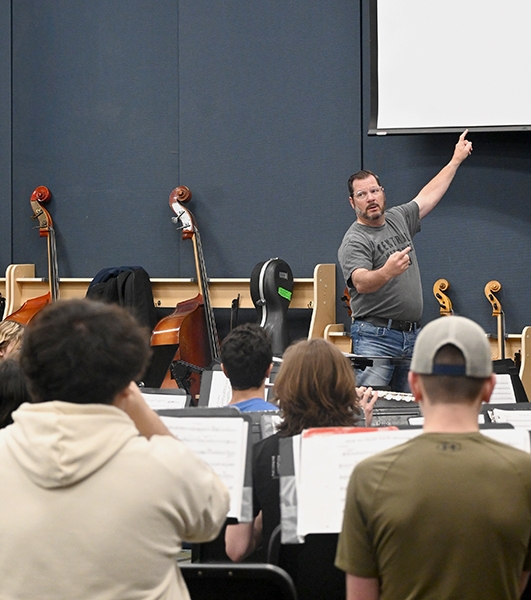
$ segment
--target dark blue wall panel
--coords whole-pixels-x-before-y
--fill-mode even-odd
[[[168,195],[178,185],[188,185],[194,194],[190,206],[201,232],[210,277],[248,277],[255,263],[279,255],[290,264],[296,277],[309,277],[316,262],[335,262],[337,246],[354,216],[347,200],[346,179],[362,165],[381,174],[390,204],[409,200],[449,160],[456,140],[451,134],[368,138],[369,74],[367,0],[359,4],[350,0],[277,0],[208,2],[204,0],[93,0],[0,0],[1,20],[0,184],[4,199],[0,207],[1,271],[11,262],[36,262],[38,276],[46,275],[46,245],[33,229],[29,199],[34,187],[45,184],[54,194],[49,206],[58,234],[60,275],[90,277],[104,266],[141,263],[152,276],[187,277],[196,275],[191,242],[182,240],[171,221]],[[424,286],[426,322],[439,314],[432,283],[444,276],[451,284],[449,294],[458,312],[478,320],[490,332],[496,325],[482,290],[489,280],[498,279],[504,287],[499,297],[507,315],[507,330],[517,332],[530,322],[528,266],[531,181],[529,134],[474,134],[474,154],[467,160],[440,206],[425,220],[417,241]],[[14,248],[11,256],[11,201],[13,205]],[[10,114],[11,75],[13,82],[13,119]],[[11,126],[14,132],[11,164]],[[345,311],[337,319],[348,322]]]
[[[12,262],[11,245],[11,223],[12,219],[11,204],[11,78],[11,0],[0,0],[0,276],[4,275],[5,267]]]
[[[20,206],[15,213],[15,262],[36,262],[38,273],[45,273],[46,248],[31,229],[29,197],[36,185],[48,185],[54,196],[49,208],[55,221],[59,245],[59,268],[61,276],[91,276],[104,265],[142,264],[152,276],[195,276],[191,243],[182,241],[170,220],[168,196],[176,185],[187,185],[193,191],[192,209],[201,231],[209,276],[246,277],[257,262],[278,254],[288,261],[297,277],[309,276],[317,262],[333,262],[348,212],[344,190],[347,173],[360,164],[359,113],[359,11],[350,0],[278,2],[134,1],[96,2],[31,0],[15,2],[14,15],[14,197]]]
[[[204,247],[209,272],[214,276],[240,277],[249,275],[255,264],[273,256],[280,256],[289,263],[296,277],[310,277],[316,263],[335,262],[337,249],[349,216],[346,189],[347,174],[360,165],[359,107],[359,15],[356,3],[340,0],[330,1],[260,2],[185,0],[180,3],[180,124],[181,180],[197,193],[194,204],[199,225],[205,232]]]
[[[46,250],[31,228],[29,198],[35,186],[46,185],[54,196],[48,207],[56,225],[60,276],[91,276],[102,267],[119,264],[142,264],[148,270],[162,271],[160,257],[175,238],[165,227],[168,196],[178,177],[178,8],[175,0],[129,0],[121,2],[37,0],[14,3],[14,116],[14,198],[18,207],[15,212],[15,261],[35,262],[41,274],[46,261]]]

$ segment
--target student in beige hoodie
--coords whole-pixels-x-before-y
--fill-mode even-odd
[[[176,562],[182,541],[201,542],[215,538],[224,522],[229,505],[228,492],[214,472],[169,432],[156,414],[147,406],[136,384],[149,358],[148,336],[128,313],[119,307],[84,300],[62,301],[44,309],[27,329],[20,358],[34,403],[23,404],[13,415],[14,423],[0,432],[0,586],[0,597],[5,600],[18,598],[115,600],[138,599],[188,599],[188,593]]]

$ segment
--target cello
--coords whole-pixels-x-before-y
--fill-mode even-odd
[[[186,390],[192,397],[192,403],[195,404],[200,389],[201,373],[215,361],[220,359],[220,349],[216,325],[210,298],[206,269],[200,235],[193,214],[184,206],[192,197],[191,191],[185,186],[179,186],[172,191],[169,200],[170,206],[176,215],[171,220],[176,224],[181,223],[182,235],[183,240],[192,239],[193,243],[199,291],[198,296],[178,303],[174,311],[159,321],[152,332],[151,345],[179,344],[178,349],[171,367],[161,387],[166,388],[178,385]]]
[[[433,293],[438,302],[440,306],[440,316],[449,316],[454,314],[452,303],[449,297],[445,294],[443,292],[448,290],[450,286],[448,281],[445,279],[440,279],[435,282],[433,289]]]
[[[27,325],[36,314],[46,305],[56,301],[59,297],[59,283],[56,244],[55,233],[52,220],[50,214],[42,205],[50,201],[51,196],[50,191],[44,186],[39,186],[33,192],[30,199],[30,203],[34,213],[31,219],[37,219],[39,224],[39,236],[47,238],[48,260],[48,270],[49,292],[41,296],[27,300],[21,308],[7,316],[5,320],[12,320]]]
[[[493,311],[492,316],[497,316],[497,338],[498,354],[497,358],[502,360],[506,358],[505,345],[505,316],[500,303],[494,294],[495,292],[499,292],[501,289],[501,285],[497,280],[492,280],[487,283],[484,289],[485,296],[488,299],[492,306]]]

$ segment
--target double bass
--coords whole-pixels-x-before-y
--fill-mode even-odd
[[[172,191],[169,200],[170,206],[175,214],[171,221],[181,225],[183,240],[192,239],[194,250],[199,292],[195,297],[178,303],[174,311],[159,321],[152,332],[151,345],[179,344],[178,349],[171,367],[161,387],[183,387],[192,397],[192,403],[195,404],[200,389],[201,373],[220,357],[219,340],[209,292],[207,275],[200,235],[193,214],[184,206],[192,197],[191,191],[185,186],[179,186]]]
[[[27,325],[36,314],[46,305],[56,301],[59,297],[59,282],[56,245],[55,233],[52,220],[50,215],[43,205],[50,201],[51,195],[49,190],[44,186],[39,186],[33,192],[30,199],[30,203],[34,213],[32,219],[38,220],[39,226],[39,236],[47,238],[48,258],[48,270],[49,292],[41,296],[27,300],[21,308],[7,316],[5,320],[12,320]]]

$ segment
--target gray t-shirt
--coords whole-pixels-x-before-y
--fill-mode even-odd
[[[420,275],[416,254],[412,239],[414,235],[420,231],[419,205],[414,201],[405,204],[388,209],[385,213],[385,223],[381,226],[373,227],[354,222],[345,235],[338,252],[338,258],[351,298],[352,317],[359,318],[369,316],[417,322],[422,318],[423,302]],[[374,270],[383,266],[390,255],[409,246],[411,247],[410,253],[411,265],[405,272],[389,281],[375,292],[362,294],[358,293],[351,280],[351,273],[358,268]]]

